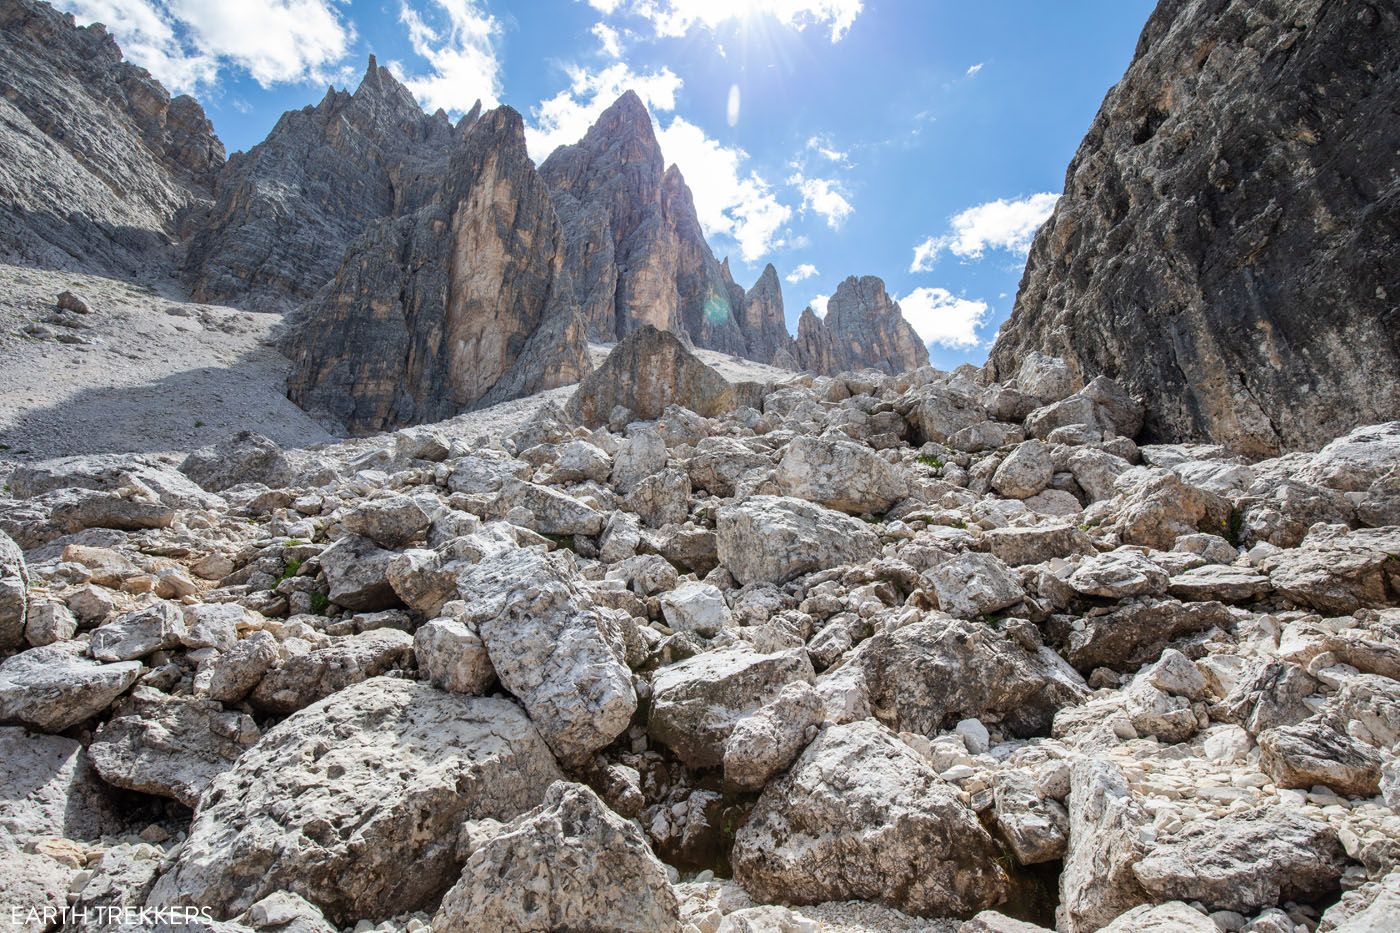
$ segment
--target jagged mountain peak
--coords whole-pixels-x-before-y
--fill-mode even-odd
[[[831,374],[847,370],[870,368],[892,373],[928,365],[928,351],[878,276],[852,276],[842,281],[828,301],[826,315],[820,319],[809,306],[798,319],[797,358],[802,367],[819,373]]]

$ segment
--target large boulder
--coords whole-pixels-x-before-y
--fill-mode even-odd
[[[861,562],[877,555],[880,544],[876,534],[861,521],[815,504],[791,497],[753,496],[737,504],[721,509],[716,520],[720,563],[742,584],[761,582],[781,584],[801,575],[843,564]]]
[[[192,808],[196,806],[207,787],[261,736],[252,718],[244,713],[225,711],[218,702],[190,697],[173,697],[150,688],[138,687],[131,695],[118,703],[114,716],[98,729],[88,750],[91,761],[102,778],[114,786],[175,799]]]
[[[1347,860],[1335,830],[1328,823],[1277,806],[1257,808],[1213,820],[1197,820],[1158,838],[1147,855],[1133,865],[1133,874],[1153,899],[1197,901],[1212,910],[1230,910],[1247,913],[1291,900],[1309,903],[1336,891]]]
[[[993,554],[973,552],[961,552],[942,561],[926,572],[925,577],[931,585],[941,609],[954,617],[971,619],[1011,607],[1023,601],[1026,595],[1017,574]]]
[[[613,408],[620,406],[629,410],[633,420],[653,421],[659,419],[669,405],[678,405],[706,417],[714,417],[746,405],[755,406],[761,398],[762,387],[754,383],[731,383],[721,374],[698,359],[674,333],[644,323],[620,341],[600,367],[585,377],[564,410],[571,418],[590,427],[606,425]]]
[[[1165,646],[1175,638],[1215,627],[1228,628],[1234,620],[1229,608],[1218,602],[1187,603],[1176,600],[1139,597],[1109,607],[1097,608],[1080,617],[1066,615],[1053,617],[1047,627],[1049,639],[1067,661],[1084,674],[1099,666],[1121,671],[1130,671],[1158,657]]]
[[[577,763],[611,742],[627,727],[638,703],[626,662],[625,639],[612,616],[598,609],[565,572],[539,551],[512,548],[464,569],[458,579],[459,590],[468,607],[463,622],[475,625],[502,686],[519,698],[550,748],[563,760]]]
[[[690,768],[709,768],[723,764],[726,744],[737,723],[778,696],[785,686],[795,681],[811,682],[815,674],[805,651],[799,649],[762,654],[742,641],[718,650],[705,652],[658,670],[652,679],[652,703],[647,729],[652,738],[669,747]]]
[[[1052,651],[1038,643],[1033,625],[1011,621],[999,627],[934,615],[921,621],[876,635],[861,644],[849,662],[862,670],[873,708],[885,723],[895,730],[932,735],[970,717],[1003,724],[1012,734],[1026,736],[1043,734],[1061,708],[1083,702],[1090,692],[1080,676]]]
[[[826,507],[853,514],[882,513],[910,494],[909,477],[902,469],[891,464],[866,445],[833,438],[800,436],[792,440],[777,468],[775,478],[783,494],[818,503]]]
[[[665,870],[636,824],[614,813],[588,787],[561,781],[550,787],[541,806],[507,823],[488,821],[467,823],[462,831],[467,862],[460,879],[447,893],[431,922],[437,933],[466,933],[470,931],[601,930],[667,933],[681,930],[679,901]]]
[[[290,462],[279,446],[271,439],[251,431],[242,431],[214,445],[189,454],[180,466],[179,470],[207,491],[215,492],[246,483],[260,483],[272,488],[286,487],[292,483],[294,476]]]
[[[248,701],[261,712],[285,716],[354,684],[393,670],[412,667],[414,638],[403,631],[386,628],[337,638],[325,646],[291,656],[265,672],[248,697]]]
[[[92,633],[90,652],[96,660],[108,662],[128,661],[143,658],[155,652],[177,647],[188,634],[183,613],[177,605],[166,601],[159,601],[147,607],[120,616],[100,626]]]
[[[396,556],[394,552],[380,548],[372,540],[355,535],[345,535],[319,555],[319,562],[329,587],[328,597],[331,602],[349,609],[360,611],[375,611],[395,607],[400,601],[390,581],[390,566]]]
[[[505,700],[463,697],[406,680],[376,678],[351,687],[286,719],[270,730],[209,788],[195,816],[187,841],[148,899],[148,905],[207,907],[215,917],[231,918],[267,895],[283,890],[303,896],[339,926],[430,907],[457,880],[462,866],[456,843],[461,822],[468,819],[509,820],[540,803],[561,775],[547,747],[520,708]]]
[[[1008,879],[998,860],[1000,850],[955,789],[942,781],[930,765],[885,728],[869,720],[829,727],[806,750],[786,775],[768,785],[736,839],[732,855],[736,879],[757,899],[802,904],[858,899],[878,902],[911,914],[930,916],[968,915],[1001,902],[1008,895]]]
[[[22,724],[39,731],[53,733],[62,732],[104,711],[137,680],[145,669],[139,661],[104,664],[81,655],[83,646],[70,642],[28,649],[0,663],[0,722]]]
[[[1072,765],[1067,807],[1070,819],[1068,847],[1060,879],[1060,905],[1057,911],[1057,928],[1072,933],[1091,933],[1102,928],[1125,911],[1150,900],[1133,871],[1135,863],[1145,854],[1146,846],[1141,835],[1152,819],[1132,794],[1123,772],[1116,764],[1103,759],[1085,758]]]

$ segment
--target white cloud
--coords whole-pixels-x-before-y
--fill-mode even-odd
[[[829,27],[831,42],[840,42],[863,9],[863,0],[631,0],[628,6],[629,11],[650,21],[657,35],[664,37],[680,37],[697,25],[713,28],[725,20],[750,18],[760,15],[769,15],[787,27],[801,30],[813,25]],[[615,9],[621,5],[620,0],[589,0],[590,4],[600,9],[605,5]]]
[[[406,26],[411,46],[429,65],[429,73],[421,75],[403,74],[400,78],[422,105],[431,112],[440,108],[451,113],[466,112],[479,98],[487,109],[499,104],[502,87],[495,42],[500,32],[500,24],[473,0],[432,0],[432,13],[403,2],[400,8],[400,22]]]
[[[981,71],[984,67],[984,63],[976,63],[968,68],[966,71],[966,76],[970,77],[975,75]]]
[[[904,317],[913,327],[922,341],[956,349],[975,349],[980,343],[976,330],[984,321],[989,311],[988,303],[955,296],[944,288],[916,288],[908,295],[898,299]]]
[[[824,318],[828,310],[829,295],[817,294],[809,301],[809,306],[819,318]]]
[[[667,160],[677,165],[693,193],[699,219],[706,235],[726,236],[736,242],[743,259],[748,262],[756,261],[781,243],[779,232],[793,214],[791,208],[779,202],[768,183],[756,172],[746,166],[748,154],[740,148],[724,146],[706,135],[703,130],[678,115],[657,136]]]
[[[591,32],[600,42],[603,53],[612,58],[620,58],[622,54],[621,36],[618,30],[600,21],[592,27]]]
[[[262,86],[299,81],[326,81],[336,65],[344,59],[355,36],[353,28],[342,19],[335,0],[239,0],[235,3],[222,0],[65,0],[58,5],[72,13],[80,24],[100,22],[107,26],[128,59],[144,67],[175,92],[193,92],[213,85],[223,67],[240,67]]]
[[[819,274],[816,266],[810,263],[803,263],[794,268],[785,278],[787,282],[794,284],[815,276]]]
[[[601,114],[627,90],[635,90],[654,116],[657,138],[666,161],[677,165],[692,191],[699,219],[706,236],[725,236],[736,243],[744,261],[754,261],[781,244],[779,234],[791,216],[793,209],[779,202],[768,182],[748,165],[749,157],[743,149],[724,146],[694,124],[676,115],[664,126],[654,115],[674,111],[682,80],[666,67],[656,72],[637,74],[624,62],[617,62],[598,72],[576,67],[568,69],[569,87],[535,107],[526,134],[530,154],[539,163],[559,146],[576,143]]]
[[[591,7],[605,15],[609,15],[616,11],[620,4],[621,0],[586,0]]]
[[[838,164],[849,166],[850,160],[847,152],[836,149],[829,139],[823,136],[814,136],[809,138],[806,145],[808,149],[829,160]]]
[[[800,172],[788,178],[789,184],[796,185],[802,196],[802,211],[811,210],[823,216],[831,229],[837,230],[854,211],[839,183],[833,180],[817,178],[805,178]]]
[[[942,236],[931,237],[916,245],[910,272],[930,271],[940,251],[947,250],[964,259],[980,259],[988,248],[1001,249],[1020,254],[1027,254],[1036,231],[1052,213],[1060,195],[1049,193],[1040,193],[1016,200],[1000,199],[966,209],[950,219],[950,231]]]
[[[577,143],[601,114],[629,89],[636,92],[652,113],[674,111],[676,104],[676,95],[682,85],[681,79],[664,66],[657,72],[636,73],[624,62],[616,62],[598,72],[576,67],[568,67],[569,86],[533,109],[533,123],[526,128],[526,138],[531,157],[542,163],[558,146]]]

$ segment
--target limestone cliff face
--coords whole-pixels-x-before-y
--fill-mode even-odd
[[[777,271],[771,263],[766,265],[758,280],[744,297],[741,328],[748,337],[750,357],[765,363],[771,363],[784,351],[791,355],[793,348],[793,340],[786,328],[783,298]]]
[[[564,238],[546,188],[526,153],[521,117],[504,106],[483,116],[465,133],[449,161],[440,196],[415,212],[376,223],[350,246],[332,282],[307,307],[288,341],[294,361],[288,396],[304,408],[329,414],[357,434],[414,423],[444,419],[472,406],[504,400],[577,381],[589,371],[585,327],[577,312],[565,264]]]
[[[445,113],[424,114],[408,90],[371,56],[367,71],[354,94],[330,89],[319,105],[285,113],[266,139],[246,153],[235,153],[217,182],[217,202],[206,216],[193,220],[185,270],[195,299],[267,310],[287,310],[310,297],[333,275],[348,244],[377,219],[409,213],[437,195],[456,133]],[[460,125],[463,132],[479,111],[474,110]]]
[[[122,60],[121,51],[103,26],[77,27],[72,17],[36,0],[0,0],[0,206],[0,250],[13,257],[50,266],[144,279],[166,264],[179,213],[211,194],[214,178],[224,162],[224,148],[199,104],[187,96],[173,97],[146,71]]]
[[[843,281],[829,300],[825,317],[820,318],[808,307],[799,318],[796,357],[800,368],[821,374],[828,374],[869,368],[888,373],[898,373],[929,364],[927,348],[903,316],[898,304],[889,296],[882,280],[875,276],[851,277]]]
[[[745,329],[744,293],[715,258],[704,237],[689,188],[675,165],[667,169],[647,111],[637,94],[628,92],[603,114],[578,144],[558,148],[539,168],[548,185],[567,238],[566,263],[591,338],[611,342],[645,324],[676,333],[703,347],[763,360],[763,334],[757,339]]]
[[[1068,170],[1064,197],[1035,240],[1013,313],[991,355],[997,376],[1012,375],[1026,350],[1039,349],[1065,358],[1085,375],[1109,374],[1148,403],[1146,435],[1154,439],[1209,439],[1254,455],[1318,445],[1356,425],[1400,417],[1400,201],[1400,119],[1400,12],[1394,4],[1330,3],[1323,0],[1164,0],[1148,22],[1128,72],[1108,95]]]

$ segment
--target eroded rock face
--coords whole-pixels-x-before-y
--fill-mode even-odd
[[[449,417],[475,404],[501,401],[579,380],[589,369],[583,323],[577,315],[564,262],[562,233],[545,186],[526,153],[522,120],[516,112],[505,106],[482,116],[454,146],[440,194],[420,210],[374,224],[349,247],[331,283],[308,306],[288,343],[294,366],[288,382],[289,397],[303,407],[330,415],[356,434]]]
[[[204,797],[186,843],[173,867],[157,883],[148,904],[206,906],[218,917],[233,917],[270,893],[285,890],[305,897],[339,925],[418,909],[434,901],[457,880],[461,863],[456,852],[457,829],[464,819],[510,820],[541,802],[550,784],[561,776],[547,747],[520,708],[505,700],[464,697],[405,680],[376,678],[349,688],[294,715],[273,728],[212,786]]]
[[[0,217],[0,247],[9,255],[47,267],[70,268],[75,262],[97,273],[146,279],[155,268],[167,268],[168,251],[180,211],[210,196],[214,178],[224,163],[224,149],[198,102],[185,95],[173,97],[147,71],[123,60],[121,51],[103,26],[76,27],[72,16],[33,0],[9,0],[0,6],[0,80],[7,89],[1,108],[4,131],[0,144],[7,156],[0,165],[0,199],[7,208]]]
[[[444,113],[424,114],[408,90],[372,57],[355,93],[330,89],[318,104],[285,113],[264,141],[231,159],[218,177],[216,199],[189,244],[184,270],[196,301],[233,303],[262,310],[287,310],[310,297],[334,275],[347,246],[375,220],[419,208],[442,173],[455,133]]]
[[[643,932],[680,930],[679,902],[662,865],[635,824],[612,812],[588,787],[561,781],[551,786],[541,806],[507,823],[488,821],[467,823],[462,832],[468,859],[460,879],[447,894],[433,919],[434,931],[600,929]]]
[[[887,292],[882,280],[874,276],[852,277],[843,280],[829,300],[826,315],[820,319],[809,308],[799,317],[796,358],[801,367],[823,375],[869,368],[893,374],[928,365],[927,348]]]
[[[1000,902],[1007,893],[1007,877],[996,861],[997,847],[972,813],[926,762],[880,725],[867,721],[827,728],[804,753],[788,774],[768,786],[736,840],[733,857],[737,881],[761,899],[807,904],[858,898],[882,903],[916,915],[970,914]]]
[[[602,114],[579,143],[558,148],[540,167],[563,228],[567,268],[590,339],[616,341],[645,325],[687,336],[696,345],[768,362],[779,349],[791,345],[783,321],[780,289],[773,298],[776,274],[759,279],[751,300],[734,282],[726,265],[717,262],[703,235],[689,189],[676,166],[666,167],[645,106],[635,92],[627,91]]]
[[[1001,379],[1014,373],[1028,350],[1042,350],[1064,358],[1082,375],[1108,374],[1149,405],[1145,430],[1151,438],[1210,439],[1256,455],[1321,444],[1359,424],[1387,420],[1400,412],[1400,384],[1376,384],[1372,374],[1400,367],[1393,289],[1400,253],[1394,228],[1368,220],[1394,211],[1398,197],[1384,170],[1400,141],[1400,128],[1377,125],[1373,114],[1400,99],[1400,13],[1383,7],[1341,8],[1311,0],[1289,0],[1267,8],[1238,2],[1161,4],[1146,25],[1129,71],[1108,96],[1067,172],[1066,193],[1036,239],[1013,314],[992,352],[992,364]],[[1149,246],[1170,239],[1170,251]]]

